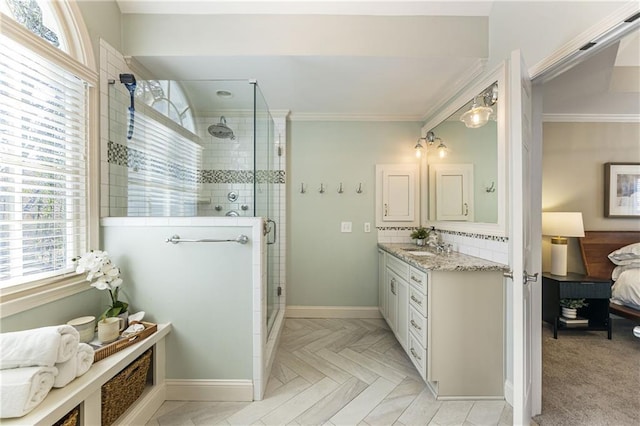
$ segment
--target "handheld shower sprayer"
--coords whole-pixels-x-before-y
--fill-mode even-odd
[[[132,139],[133,132],[134,128],[134,117],[135,113],[134,102],[134,98],[136,87],[137,86],[135,76],[132,74],[120,74],[119,77],[121,83],[125,85],[125,86],[129,92],[130,96],[129,117],[129,125],[127,135],[127,139]]]

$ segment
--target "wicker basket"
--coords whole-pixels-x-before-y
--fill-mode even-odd
[[[75,426],[78,424],[79,412],[79,407],[75,407],[75,408],[65,415],[64,417],[54,424],[54,426]]]
[[[151,348],[110,380],[102,386],[102,426],[109,426],[133,404],[140,396],[144,390],[152,356],[152,349]]]

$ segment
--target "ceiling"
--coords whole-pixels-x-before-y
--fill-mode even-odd
[[[171,15],[172,22],[184,19],[187,33],[192,19],[208,27],[209,51],[201,52],[208,47],[186,46],[179,53],[149,52],[142,46],[137,55],[135,43],[131,45],[135,59],[158,78],[184,80],[256,79],[270,110],[289,110],[293,119],[354,119],[423,120],[451,94],[453,89],[480,72],[488,55],[488,19],[493,1],[352,1],[346,2],[288,1],[200,1],[116,0],[123,14],[133,17],[152,14]],[[545,85],[544,112],[556,114],[579,113],[602,114],[606,107],[619,114],[624,112],[639,114],[637,78],[639,50],[637,32],[635,40],[603,50]],[[209,88],[197,84],[188,95],[198,110],[216,110],[210,103],[221,86],[217,84]],[[229,102],[239,103],[243,98],[239,95]],[[246,28],[253,28],[252,37],[246,36]]]

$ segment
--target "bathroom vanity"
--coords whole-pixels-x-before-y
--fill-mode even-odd
[[[508,268],[504,265],[459,253],[441,254],[410,244],[393,244],[379,243],[379,309],[418,371],[438,399],[504,399],[505,358],[504,331],[505,292],[502,273]]]

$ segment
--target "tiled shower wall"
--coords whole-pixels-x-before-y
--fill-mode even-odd
[[[232,210],[242,216],[253,216],[254,207],[253,186],[253,115],[248,113],[243,116],[236,112],[236,116],[225,114],[226,123],[234,132],[235,140],[215,138],[206,131],[208,127],[219,122],[221,116],[209,117],[200,117],[196,119],[196,127],[203,143],[203,157],[199,179],[200,187],[198,203],[198,216],[223,216]],[[234,191],[238,196],[237,201],[229,201],[228,194]]]

